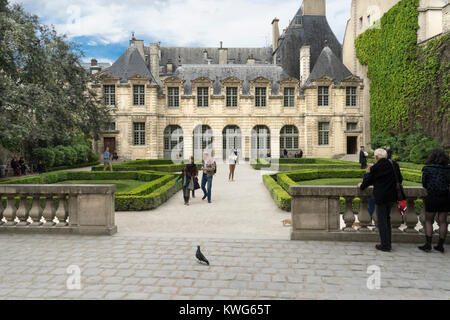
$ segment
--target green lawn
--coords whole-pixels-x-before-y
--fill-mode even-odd
[[[310,185],[317,186],[315,185],[336,186],[355,186],[359,183],[362,182],[362,179],[356,178],[332,178],[328,179],[321,179],[305,181],[297,182],[298,185]],[[413,182],[408,181],[404,181],[403,184],[405,186],[421,186],[421,184]]]
[[[134,189],[148,182],[146,181],[128,180],[69,180],[60,182],[56,183],[58,184],[115,184],[117,189],[117,192],[129,192]]]

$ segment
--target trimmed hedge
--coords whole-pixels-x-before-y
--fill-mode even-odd
[[[263,178],[263,182],[266,187],[269,191],[272,198],[280,209],[287,211],[291,211],[291,197],[275,180],[273,176],[269,175],[264,175]]]
[[[175,174],[148,171],[144,172],[137,171],[117,172],[61,172],[47,173],[42,175],[0,182],[2,184],[52,184],[69,180],[132,180],[145,181],[148,182],[131,191],[121,193],[115,192],[115,207],[116,211],[138,211],[154,209],[166,201],[183,187],[181,181],[175,182],[177,175]]]
[[[333,159],[315,158],[283,158],[279,159],[274,159],[270,162],[264,159],[257,159],[250,163],[254,169],[259,170],[263,168],[270,168],[272,165],[274,170],[279,171],[290,171],[306,169],[356,169],[360,168],[360,164],[355,162],[338,160]]]
[[[365,171],[360,169],[356,170],[304,170],[279,173],[274,176],[268,175],[263,176],[263,181],[264,183],[271,193],[271,195],[278,207],[284,210],[290,210],[291,197],[289,193],[290,191],[290,186],[299,184],[297,182],[304,181],[331,178],[363,178]],[[421,183],[422,173],[414,170],[402,169],[401,172],[404,180],[419,183]],[[358,213],[360,209],[360,198],[355,198],[352,202],[352,206],[353,212]],[[423,200],[417,199],[415,202],[415,210],[419,215],[423,210]],[[340,210],[342,214],[345,210],[345,199],[340,197]],[[288,204],[290,209],[286,209]]]
[[[159,165],[149,165],[145,166],[145,165],[140,166],[136,165],[132,166],[125,166],[120,164],[116,165],[112,165],[114,171],[149,171],[172,172],[181,172],[185,166],[184,164]],[[96,166],[92,167],[92,171],[101,171],[105,170],[103,165],[98,165],[100,166]]]

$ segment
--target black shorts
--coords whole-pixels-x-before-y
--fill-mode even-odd
[[[432,213],[441,212],[450,212],[450,192],[446,194],[448,195],[427,195],[425,199],[425,206],[426,212],[434,212]]]

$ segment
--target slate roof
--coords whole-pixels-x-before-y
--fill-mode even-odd
[[[161,47],[161,58],[160,65],[165,66],[169,60],[171,60],[175,69],[181,65],[190,64],[208,64],[208,60],[204,58],[204,51],[208,52],[208,56],[211,60],[211,64],[219,64],[219,48],[182,47]],[[248,57],[252,55],[257,64],[272,64],[272,47],[266,48],[228,48],[228,60],[232,61],[236,64],[246,64]],[[149,49],[146,47],[147,55]]]
[[[335,80],[335,84],[339,84],[343,80],[347,78],[352,76],[352,74],[344,64],[339,60],[331,49],[327,45],[322,51],[312,71],[305,84],[306,85],[310,85],[312,81],[323,77],[327,76]]]
[[[229,77],[235,77],[243,81],[243,95],[250,95],[250,81],[260,77],[268,78],[272,83],[272,91],[273,95],[279,95],[279,86],[278,81],[283,80],[289,77],[280,66],[270,65],[229,65],[184,65],[178,68],[173,75],[174,76],[186,81],[184,87],[185,95],[192,95],[192,83],[191,81],[201,77],[207,77],[214,81],[214,95],[224,94],[221,90],[221,81]]]
[[[130,46],[122,55],[109,69],[104,72],[112,76],[117,77],[121,79],[120,83],[127,83],[128,78],[133,76],[138,75],[151,79],[151,82],[155,84],[156,82],[153,76],[150,72],[144,60],[136,47]]]
[[[281,35],[277,52],[277,56],[284,70],[292,77],[300,79],[300,67],[299,63],[300,53],[300,48],[305,45],[311,46],[310,69],[311,72],[325,45],[329,46],[339,60],[342,60],[342,47],[330,27],[325,16],[303,16],[302,8],[300,8],[291,23],[287,31]],[[301,25],[296,24],[296,18],[298,15],[303,20]]]

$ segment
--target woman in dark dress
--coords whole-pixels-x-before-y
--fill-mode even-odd
[[[450,194],[449,190],[450,180],[450,176],[449,157],[443,149],[435,149],[431,151],[428,160],[428,165],[423,168],[422,173],[422,182],[423,186],[427,191],[427,195],[425,199],[426,219],[425,227],[426,239],[426,244],[418,248],[426,252],[431,252],[433,228],[434,221],[436,214],[438,214],[439,224],[439,244],[433,248],[443,253],[444,251],[444,245],[448,229],[447,219],[450,211]]]
[[[195,198],[195,190],[199,189],[200,187],[199,183],[198,182],[198,169],[195,163],[195,161],[193,155],[190,159],[190,162],[186,167],[187,170],[189,175],[193,178],[194,188],[193,190],[192,188],[192,197]]]

